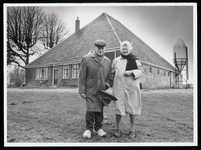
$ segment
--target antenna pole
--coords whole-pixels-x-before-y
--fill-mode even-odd
[[[187,51],[188,48],[186,46],[186,79],[188,80],[189,79],[188,68],[188,49]]]

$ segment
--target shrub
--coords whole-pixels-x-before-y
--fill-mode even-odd
[[[10,74],[10,81],[11,85],[15,86],[16,87],[22,86],[23,85],[25,80],[24,81],[25,77],[25,70],[18,68],[20,67],[15,67],[15,68]]]

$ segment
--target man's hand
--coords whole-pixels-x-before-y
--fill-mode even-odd
[[[86,99],[86,94],[80,94],[80,95],[82,98]]]

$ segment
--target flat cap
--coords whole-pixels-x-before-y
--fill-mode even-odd
[[[99,90],[99,94],[102,102],[103,102],[103,106],[107,106],[108,108],[109,103],[112,101],[117,101],[117,98],[106,91],[102,90]]]
[[[105,41],[103,40],[96,40],[94,44],[96,47],[105,47],[106,45]]]

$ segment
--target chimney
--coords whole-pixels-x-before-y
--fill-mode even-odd
[[[75,33],[78,33],[80,29],[80,21],[78,16],[77,19],[75,22]]]

